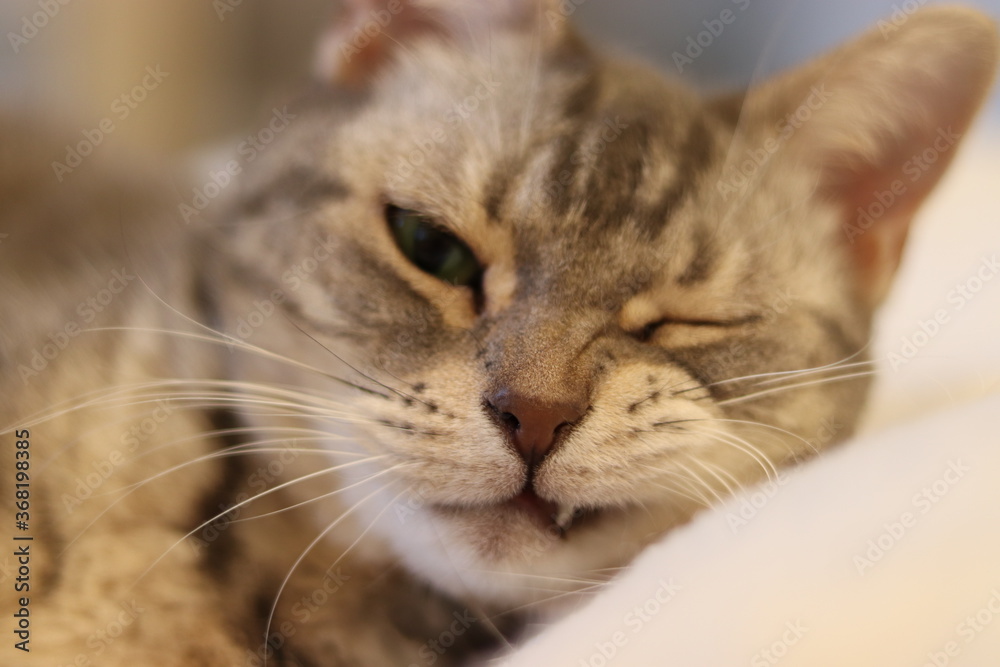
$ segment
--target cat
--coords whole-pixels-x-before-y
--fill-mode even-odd
[[[98,155],[72,179],[57,184],[36,145],[59,142],[24,121],[3,120],[2,334],[5,526],[25,521],[4,570],[29,568],[16,599],[3,597],[9,627],[3,665],[448,665],[484,660],[607,581],[647,545],[731,491],[769,478],[849,436],[863,407],[872,370],[866,355],[873,313],[888,291],[914,213],[944,172],[992,82],[999,54],[992,22],[971,9],[930,7],[740,94],[705,98],[646,66],[608,55],[579,37],[555,2],[351,1],[318,50],[316,88],[277,113],[285,124],[251,164],[224,167],[234,180],[204,212],[173,201],[155,168]],[[18,472],[27,492],[10,501]]]

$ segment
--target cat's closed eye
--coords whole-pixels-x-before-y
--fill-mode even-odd
[[[653,342],[659,333],[667,327],[685,327],[731,329],[759,322],[763,316],[756,314],[747,315],[731,318],[721,318],[704,319],[693,317],[674,316],[660,318],[630,332],[633,337],[642,342]]]

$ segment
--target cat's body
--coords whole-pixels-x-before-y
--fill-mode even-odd
[[[850,433],[865,398],[870,317],[895,267],[910,216],[951,156],[946,154],[876,225],[854,234],[855,212],[897,177],[903,162],[942,136],[961,136],[990,80],[996,58],[996,34],[981,16],[959,10],[920,14],[887,41],[877,35],[737,99],[708,102],[645,68],[605,58],[527,0],[495,6],[401,5],[385,35],[358,53],[336,32],[321,58],[331,84],[285,112],[290,124],[218,208],[184,226],[168,219],[155,191],[103,194],[99,168],[62,191],[41,168],[0,174],[28,203],[4,220],[4,253],[22,243],[18,261],[2,268],[17,284],[0,302],[4,319],[24,324],[4,330],[2,425],[31,431],[34,657],[41,664],[263,664],[437,664],[457,663],[519,625],[527,612],[559,608],[564,594],[605,580],[650,542],[723,494],[810,455]],[[30,201],[68,201],[95,211],[93,223],[30,212]],[[109,218],[100,199],[139,202]],[[769,157],[740,173],[745,157],[764,148]],[[55,269],[29,268],[48,254]],[[453,274],[442,256],[470,270]]]

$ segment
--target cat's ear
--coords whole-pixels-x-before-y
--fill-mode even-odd
[[[320,42],[315,64],[316,73],[322,81],[356,88],[365,86],[395,55],[406,50],[413,40],[434,36],[448,40],[461,47],[482,47],[488,44],[492,32],[504,29],[536,30],[541,38],[548,40],[559,36],[567,14],[558,7],[558,0],[343,0],[339,14]]]
[[[910,223],[916,211],[943,174],[993,81],[998,55],[998,35],[992,20],[973,10],[949,7],[924,9],[907,16],[901,10],[867,34],[827,56],[751,89],[745,99],[741,121],[773,129],[778,141],[786,140],[787,155],[807,162],[820,172],[820,193],[833,200],[840,210],[843,237],[856,263],[863,297],[874,306],[885,296],[899,261]]]

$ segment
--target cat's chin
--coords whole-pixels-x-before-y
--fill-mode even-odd
[[[567,510],[530,494],[522,493],[504,502],[480,507],[428,506],[422,509],[423,538],[404,549],[404,559],[422,576],[457,598],[507,608],[528,604],[541,611],[548,600],[567,602],[575,596],[565,594],[587,587],[629,561],[645,543],[650,528],[643,513],[614,508],[580,511]],[[616,540],[607,540],[607,529],[615,525]]]

